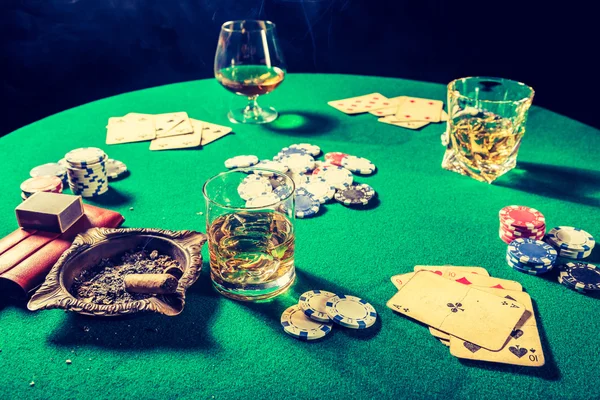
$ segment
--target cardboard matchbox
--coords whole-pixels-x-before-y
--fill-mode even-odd
[[[82,200],[80,196],[42,192],[38,192],[33,195],[16,207],[15,211],[18,223],[21,228],[42,230],[42,231],[62,233],[69,229],[84,213]]]

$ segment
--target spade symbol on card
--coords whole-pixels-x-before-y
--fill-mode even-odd
[[[518,339],[519,338],[523,335],[523,331],[519,329],[517,329],[512,331],[511,335],[514,339]]]
[[[463,344],[465,348],[466,348],[473,353],[474,353],[481,349],[481,347],[477,345],[470,342],[466,342],[466,340]]]
[[[528,351],[524,348],[520,348],[519,346],[511,346],[510,348],[509,346],[509,351],[519,358],[523,357]]]

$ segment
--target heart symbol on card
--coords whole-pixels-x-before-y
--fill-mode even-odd
[[[511,331],[511,336],[515,339],[516,339],[520,338],[523,334],[523,331],[519,329],[518,329]]]
[[[464,342],[463,344],[467,349],[473,353],[474,353],[481,349],[481,347],[477,345],[470,342]]]
[[[524,348],[519,348],[519,346],[511,346],[510,348],[509,346],[509,351],[515,355],[519,358],[523,357],[528,351]]]

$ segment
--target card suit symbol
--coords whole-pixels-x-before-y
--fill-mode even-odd
[[[174,120],[172,119],[167,121],[169,123],[174,122]]]
[[[497,285],[490,287],[493,288],[504,289],[504,288],[501,284],[497,284]]]
[[[366,105],[365,108],[371,108],[371,106],[370,105]]]
[[[500,304],[504,305],[508,305],[508,302],[504,301]]]
[[[161,131],[164,129],[162,128],[157,128],[156,131]]]
[[[380,98],[376,97],[373,97],[374,100],[378,100]]]
[[[515,301],[517,300],[512,297],[508,295],[506,295],[505,298],[513,301]]]
[[[357,104],[358,103],[362,102],[362,100],[356,100]]]
[[[517,344],[517,346],[513,346],[509,347],[509,351],[519,358],[523,357],[528,351],[524,348],[520,348]]]
[[[424,118],[427,120],[429,120],[431,118],[427,116],[427,117]]]
[[[460,311],[464,311],[463,307],[462,309],[462,304],[458,302],[455,304],[451,303],[447,303],[447,306],[452,309],[450,310],[454,313],[458,312],[460,309]]]
[[[455,281],[462,284],[468,285],[472,284],[466,277],[462,277],[464,278],[461,278]]]
[[[441,271],[437,271],[438,270],[434,271],[430,271],[441,276],[443,275],[443,272]]]
[[[343,103],[339,103],[336,105],[340,106],[343,106]]]
[[[405,312],[409,312],[409,308],[405,308],[403,309]]]
[[[373,101],[369,102],[369,104],[376,104],[374,103],[376,102]]]
[[[140,117],[142,118],[138,119],[138,121],[146,121],[146,118],[144,117]]]
[[[121,123],[125,123],[126,121],[122,119],[120,119],[116,122]]]
[[[408,102],[412,103],[415,103],[415,100],[411,100]]]
[[[428,105],[432,105],[435,103],[432,102],[428,102]]]
[[[513,303],[511,304],[511,308],[519,308],[519,306]]]
[[[352,104],[351,107],[356,107],[356,104]]]
[[[535,353],[537,351],[535,349],[531,348],[530,351],[531,353]]]
[[[523,331],[519,329],[515,329],[517,330],[513,330],[510,335],[515,339],[516,339],[520,338],[523,334]]]
[[[375,112],[380,115],[383,113],[380,111]]]
[[[389,105],[389,103],[387,102],[385,102],[381,104],[388,106],[386,105]]]
[[[467,341],[463,342],[464,347],[466,348],[473,353],[474,353],[481,349],[481,347],[477,345],[470,342],[465,342]]]
[[[409,118],[412,116],[409,115],[405,115],[405,118]]]

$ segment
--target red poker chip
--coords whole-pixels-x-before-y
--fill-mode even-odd
[[[516,239],[523,238],[527,238],[531,239],[540,240],[542,239],[544,235],[543,234],[539,235],[523,236],[515,236],[508,233],[506,231],[500,230],[499,232],[500,238],[504,241],[508,243]]]
[[[536,235],[541,233],[545,233],[545,229],[546,227],[545,225],[541,227],[538,229],[524,229],[512,226],[508,226],[504,224],[500,223],[500,229],[502,229],[508,232],[510,232],[517,236],[530,235]]]
[[[513,205],[502,208],[499,212],[500,222],[505,225],[523,229],[538,230],[545,225],[545,218],[543,214],[537,210],[530,207]]]
[[[325,160],[330,163],[337,166],[342,166],[341,162],[344,157],[348,156],[348,154],[339,152],[331,152],[324,155]]]

